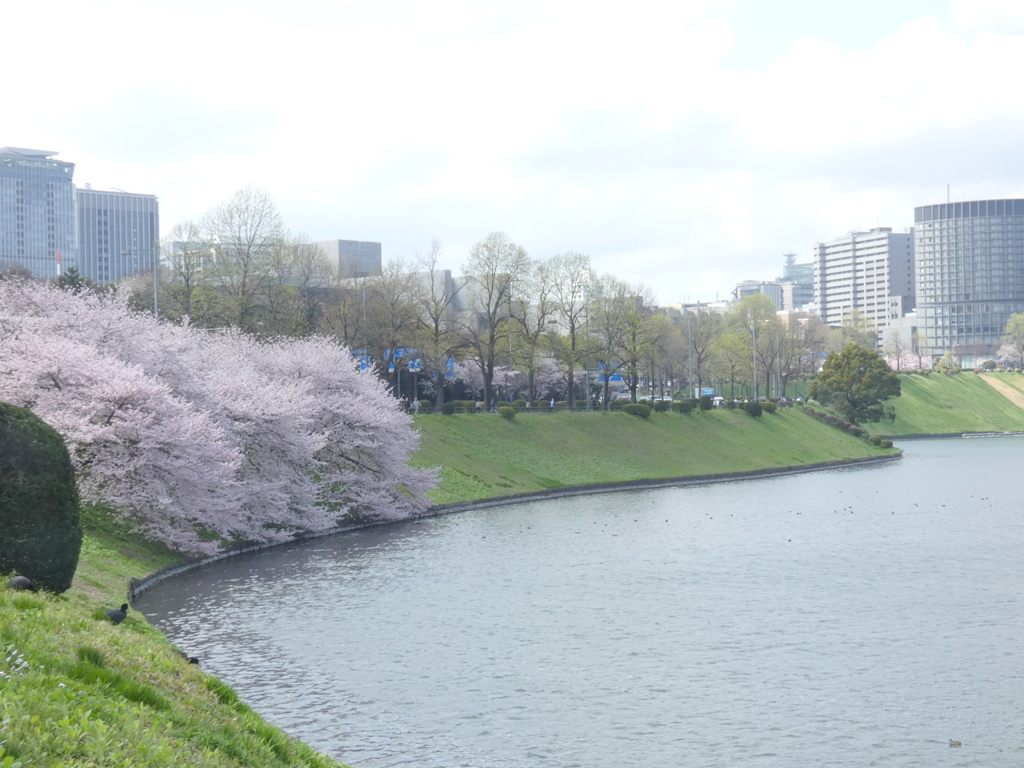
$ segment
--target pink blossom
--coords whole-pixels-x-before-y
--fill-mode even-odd
[[[84,499],[108,503],[150,537],[184,552],[211,552],[227,541],[283,541],[298,531],[327,530],[347,515],[363,518],[399,518],[424,508],[437,473],[410,468],[407,464],[419,437],[380,379],[357,370],[347,349],[323,338],[262,343],[234,331],[207,333],[192,328],[158,323],[148,316],[134,313],[118,298],[75,295],[28,282],[0,281],[0,399],[30,408],[64,435],[75,463]]]

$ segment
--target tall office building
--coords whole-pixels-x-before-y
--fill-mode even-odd
[[[792,253],[784,254],[785,261],[783,275],[778,281],[783,287],[783,310],[795,310],[805,307],[814,301],[814,262],[796,263],[796,254]]]
[[[142,272],[152,272],[158,259],[159,221],[157,197],[151,195],[135,194],[116,191],[96,191],[88,185],[76,192],[79,231],[78,266],[81,275],[101,284],[117,281],[125,277]]]
[[[748,295],[759,293],[767,296],[772,302],[777,312],[784,308],[783,301],[784,293],[782,284],[776,281],[768,281],[746,280],[739,283],[733,291],[734,298],[738,301]]]
[[[64,269],[76,265],[77,248],[76,217],[73,182],[74,164],[53,159],[57,152],[9,147],[0,148],[0,269],[19,267],[27,269],[36,277],[57,277],[59,253]]]
[[[878,227],[866,232],[852,232],[846,236],[830,242],[818,243],[815,248],[814,270],[815,301],[824,324],[832,326],[842,325],[856,310],[872,322],[880,335],[890,322],[914,307],[914,242],[912,229],[904,233],[893,233],[889,227]]]
[[[1024,311],[1024,199],[1002,199],[928,205],[915,208],[915,248],[917,256],[916,277],[918,289],[917,325],[933,355],[951,352],[961,358],[961,365],[972,366],[995,356],[1001,344],[1000,339],[1010,315]]]
[[[381,275],[382,266],[381,243],[346,240],[329,240],[313,243],[322,249],[330,262],[337,268],[339,276],[343,278],[357,278]]]

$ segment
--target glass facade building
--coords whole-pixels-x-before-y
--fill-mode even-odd
[[[783,284],[783,309],[790,310],[800,309],[814,302],[814,262],[796,263],[796,253],[787,253],[782,277],[777,281]]]
[[[158,258],[159,220],[156,196],[110,191],[97,191],[91,189],[87,188],[76,190],[79,231],[78,266],[81,275],[101,284],[117,281],[125,277],[142,272],[152,272]]]
[[[960,358],[962,365],[973,366],[997,354],[1007,321],[1012,314],[1024,312],[1024,199],[973,201],[915,207],[915,235],[917,302],[917,325],[934,355],[950,352]]]
[[[52,159],[58,153],[39,150],[5,147],[0,149],[0,269],[26,268],[37,278],[55,278],[58,272],[57,257],[59,252],[64,269],[77,265],[77,221],[73,180],[75,164]]]
[[[313,243],[321,248],[328,259],[335,267],[342,278],[357,278],[381,275],[382,265],[382,256],[381,243],[349,240],[329,240]]]

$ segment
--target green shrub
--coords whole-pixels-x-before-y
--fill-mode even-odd
[[[893,448],[893,441],[886,439],[880,440],[880,447],[886,449]]]
[[[683,401],[681,402],[673,403],[673,410],[679,413],[686,414],[693,412],[694,406],[691,401]]]
[[[725,408],[728,410],[732,410],[737,409],[738,405],[735,399],[728,399],[724,401]]]
[[[743,404],[743,410],[753,417],[761,417],[763,410],[762,405],[756,401],[749,401]]]
[[[64,441],[56,431],[28,410],[0,402],[0,573],[9,572],[25,575],[41,588],[60,593],[70,588],[82,544],[82,532],[79,504],[73,469]]]
[[[859,437],[863,434],[863,430],[859,427],[855,425],[850,425],[846,431],[850,434]]]
[[[651,411],[650,407],[643,403],[638,403],[636,404],[626,404],[622,409],[625,413],[643,418],[649,418]]]
[[[702,395],[699,399],[699,404],[700,410],[705,411],[710,411],[713,407],[713,398],[709,395]]]
[[[881,446],[882,439],[878,435],[874,435],[868,438],[868,439],[871,444],[875,446]]]
[[[517,411],[513,407],[509,406],[502,406],[497,409],[499,415],[503,418],[507,420],[513,420]]]
[[[428,399],[420,399],[419,402],[421,410],[433,410],[434,406],[432,401]]]
[[[761,405],[764,412],[770,414],[776,413],[777,407],[776,403],[770,402],[766,402]]]
[[[443,404],[441,411],[445,415],[453,415],[456,410],[456,404],[453,402],[447,402]]]
[[[527,402],[523,399],[516,399],[511,403],[512,407],[518,410],[523,410],[527,408]]]
[[[555,410],[563,410],[567,409],[568,405],[568,401],[556,401],[555,406]]]
[[[499,409],[503,407],[511,407],[511,403],[507,401],[497,401],[495,406]]]
[[[673,403],[670,401],[655,401],[654,406],[654,411],[659,413],[668,412],[672,407]]]
[[[578,409],[586,409],[587,405],[587,401],[583,399],[575,400],[575,407]]]

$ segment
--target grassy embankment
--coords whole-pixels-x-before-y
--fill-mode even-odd
[[[652,413],[649,420],[619,413],[531,415],[519,414],[512,422],[490,415],[420,416],[415,420],[423,441],[412,463],[425,467],[442,467],[440,484],[432,499],[440,504],[550,488],[608,482],[689,476],[790,466],[889,453],[804,415],[799,409],[782,409],[755,419],[741,411],[717,410],[688,414]]]
[[[142,576],[176,560],[175,554],[131,535],[105,515],[93,512],[85,518],[87,534],[73,589],[59,597],[16,593],[0,586],[0,743],[0,767],[115,766],[338,766],[267,723],[240,702],[228,688],[181,658],[159,632],[134,613],[119,627],[102,620],[101,608],[123,603],[127,578]],[[706,474],[811,463],[886,453],[792,409],[755,419],[739,411],[653,414],[649,421],[623,414],[520,415],[512,423],[491,415],[421,416],[415,421],[424,439],[414,461],[421,466],[443,466],[441,487],[434,494],[436,502],[484,498],[537,489],[613,481]]]
[[[1003,432],[1024,430],[1024,410],[983,380],[986,375],[1013,385],[1024,377],[1014,374],[987,374],[980,376],[971,371],[950,376],[934,373],[928,376],[914,375],[900,375],[902,396],[888,401],[894,407],[896,418],[894,422],[869,423],[864,425],[871,434],[896,437],[903,435],[932,434],[950,434],[970,432]],[[1024,381],[1020,381],[1016,388],[1024,387]]]
[[[261,719],[226,686],[180,656],[159,631],[134,612],[118,627],[103,618],[102,607],[115,607],[124,602],[128,577],[144,575],[178,559],[172,552],[132,536],[106,516],[93,512],[86,518],[87,533],[73,587],[62,596],[13,592],[0,581],[0,768],[33,768],[186,766],[198,768],[283,768],[293,766],[336,768],[340,765]]]

